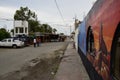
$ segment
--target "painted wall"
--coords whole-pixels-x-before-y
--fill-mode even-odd
[[[79,46],[82,51],[87,57],[88,59],[92,64],[95,69],[98,73],[104,80],[110,80],[110,54],[112,43],[112,42],[114,35],[116,29],[118,24],[120,21],[120,0],[98,0],[93,7],[86,17],[85,19],[86,21],[81,24],[79,28],[80,32],[79,33]],[[94,46],[95,50],[94,53],[94,57],[93,55],[89,55],[91,54],[90,52],[86,52],[86,43],[87,31],[89,26],[91,26],[93,31],[94,39]]]
[[[85,23],[85,19],[80,25],[78,28],[79,32],[78,37],[78,45],[82,52],[86,55],[86,32]]]

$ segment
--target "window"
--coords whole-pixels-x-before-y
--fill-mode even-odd
[[[23,33],[23,28],[18,28],[20,29],[20,33]]]
[[[27,33],[27,28],[25,28],[25,33]]]
[[[5,40],[2,40],[2,42],[7,42],[6,38]]]
[[[11,42],[11,39],[8,39],[8,42]]]
[[[16,33],[18,33],[18,28],[16,26]]]

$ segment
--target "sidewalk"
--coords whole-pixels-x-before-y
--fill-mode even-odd
[[[90,80],[88,75],[85,69],[83,64],[82,63],[81,59],[79,55],[75,50],[76,49],[73,49],[72,43],[69,43],[69,44],[66,50],[63,58],[60,64],[58,71],[55,76],[54,80]]]

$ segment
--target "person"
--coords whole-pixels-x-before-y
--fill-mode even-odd
[[[35,37],[33,41],[34,43],[34,47],[36,47],[36,39]]]
[[[41,45],[41,38],[39,38],[39,45]]]
[[[40,43],[40,38],[39,37],[36,39],[37,43],[37,47],[39,47]]]

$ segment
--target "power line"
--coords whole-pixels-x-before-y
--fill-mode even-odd
[[[0,20],[10,21],[14,21],[14,19],[8,18],[0,18]]]
[[[54,0],[57,8],[61,17],[64,23],[64,19],[59,7],[56,0]]]

